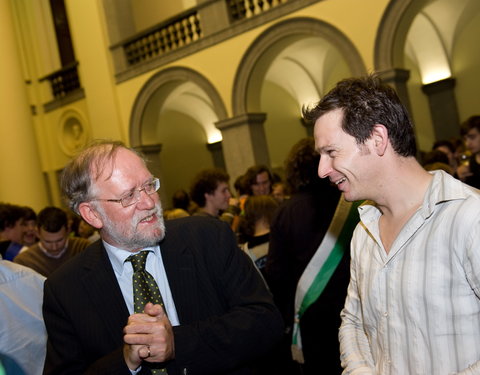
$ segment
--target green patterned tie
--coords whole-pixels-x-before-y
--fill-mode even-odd
[[[131,261],[134,272],[132,278],[133,284],[134,306],[134,313],[143,313],[145,305],[149,302],[156,304],[160,304],[165,311],[164,303],[157,284],[155,280],[151,274],[145,270],[146,259],[150,251],[142,251],[134,255],[129,256],[126,261]],[[165,374],[167,373],[166,369],[155,369],[151,369],[152,374]]]

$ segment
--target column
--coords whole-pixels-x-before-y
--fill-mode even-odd
[[[448,139],[452,137],[460,137],[460,132],[459,115],[454,91],[455,85],[455,79],[451,78],[442,80],[424,85],[423,84],[422,90],[428,97],[430,112],[435,133],[436,140]]]
[[[161,168],[160,155],[162,147],[162,144],[155,144],[151,145],[142,145],[133,148],[140,153],[145,157],[147,163],[147,167],[154,177],[159,177],[161,185],[159,193],[161,197],[163,202],[166,202],[167,197],[163,195],[166,190],[165,187],[168,182],[163,179],[162,171]]]
[[[0,125],[0,139],[2,143],[0,150],[0,173],[2,180],[0,187],[0,201],[31,206],[36,212],[49,204],[45,180],[42,171],[39,154],[34,131],[33,120],[28,98],[26,84],[21,69],[22,65],[17,44],[12,17],[13,13],[8,0],[0,0],[0,42],[2,53],[2,59],[0,59],[0,98],[2,118]]]
[[[232,180],[244,173],[251,165],[262,164],[270,166],[270,161],[264,128],[264,124],[266,117],[266,113],[248,113],[214,123],[218,129],[222,131],[225,162],[228,172]]]
[[[214,167],[226,170],[225,161],[223,153],[222,141],[218,141],[213,143],[207,144],[207,148],[211,154],[212,156]]]
[[[412,114],[410,102],[408,92],[407,83],[411,73],[407,70],[394,68],[394,69],[379,72],[379,75],[384,82],[392,86],[396,90],[397,94],[404,105],[407,109],[410,114]]]

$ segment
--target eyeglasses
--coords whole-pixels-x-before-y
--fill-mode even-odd
[[[141,192],[144,191],[147,195],[151,195],[158,191],[160,187],[160,181],[158,178],[154,178],[152,181],[144,185],[140,188],[131,190],[127,195],[119,199],[93,199],[90,201],[103,201],[119,203],[125,208],[139,202]]]

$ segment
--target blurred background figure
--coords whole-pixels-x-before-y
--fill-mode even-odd
[[[437,149],[438,150],[433,150],[428,153],[423,157],[422,164],[425,170],[429,171],[436,170],[443,170],[454,176],[455,170],[450,164],[449,158],[447,154]]]
[[[37,220],[37,216],[35,212],[31,207],[26,206],[23,207],[24,211],[23,223],[24,227],[23,239],[22,241],[23,247],[21,251],[25,250],[26,248],[35,244],[38,240],[36,229]]]
[[[19,254],[14,258],[14,262],[29,267],[44,276],[47,277],[65,262],[84,250],[91,242],[85,238],[73,237],[69,235],[67,214],[62,209],[55,207],[46,207],[39,212],[37,220],[37,230],[39,242]]]
[[[472,116],[462,124],[461,133],[464,139],[466,150],[470,155],[461,162],[457,169],[457,174],[460,179],[467,184],[476,188],[480,188],[480,116]]]
[[[12,261],[14,257],[18,254],[23,246],[23,238],[25,229],[23,223],[23,219],[25,212],[23,208],[17,205],[6,203],[0,203],[0,253],[3,259]]]
[[[270,226],[274,215],[277,209],[279,204],[272,196],[265,195],[249,196],[245,203],[245,209],[243,225],[245,225],[244,232],[246,235],[246,241],[243,245],[242,248],[250,257],[264,277],[264,270],[267,259],[268,249],[270,237]]]
[[[292,330],[294,319],[294,304],[297,285],[301,276],[326,234],[335,212],[341,196],[340,191],[329,183],[329,179],[320,179],[317,173],[320,157],[315,150],[314,139],[309,137],[301,140],[292,147],[285,162],[285,179],[292,196],[280,206],[273,220],[270,231],[270,243],[265,272],[267,282],[285,321],[286,329],[283,344],[279,358],[280,365],[279,374],[300,375],[327,374],[332,375],[341,374],[338,334],[340,323],[340,312],[344,304],[350,275],[349,270],[350,257],[348,248],[321,295],[306,311],[301,318],[300,325],[305,363],[301,366],[293,360],[291,354]]]
[[[458,166],[458,162],[456,154],[457,143],[462,143],[460,139],[451,140],[439,140],[434,143],[432,147],[432,151],[440,151],[447,155],[448,163],[452,169],[454,175]]]
[[[23,373],[14,371],[17,363],[26,375],[41,375],[45,358],[47,335],[42,315],[43,286],[45,278],[29,268],[0,259],[0,312],[1,316],[0,323],[0,353],[4,355],[0,357],[7,375],[19,375]]]
[[[264,165],[256,165],[247,169],[247,170],[244,176],[245,180],[244,180],[248,195],[270,195],[272,187],[273,179],[272,175],[268,167]]]
[[[273,184],[272,189],[272,195],[275,200],[280,204],[285,200],[289,198],[288,190],[287,187],[286,183],[282,181],[278,181]]]
[[[80,219],[78,227],[78,237],[86,239],[91,243],[95,242],[96,240],[100,239],[100,236],[97,230],[92,226],[82,219]]]
[[[190,198],[197,204],[198,208],[194,214],[196,216],[206,216],[220,218],[220,216],[229,206],[231,196],[232,197],[229,186],[229,175],[223,170],[215,168],[201,170],[193,179],[190,190]]]
[[[179,189],[175,191],[172,197],[172,208],[164,211],[164,216],[166,220],[169,220],[183,217],[190,216],[190,213],[194,211],[195,205],[191,202],[189,194],[183,189]]]

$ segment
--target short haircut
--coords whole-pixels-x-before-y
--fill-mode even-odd
[[[475,115],[470,117],[465,121],[461,124],[461,135],[464,136],[472,129],[477,129],[478,132],[480,132],[480,117],[479,115]]]
[[[97,140],[89,145],[74,158],[70,162],[64,169],[61,178],[61,187],[68,205],[73,211],[79,214],[78,207],[81,203],[93,199],[92,194],[92,183],[96,181],[104,171],[105,167],[109,161],[114,159],[119,149],[123,148],[131,151],[140,157],[145,162],[144,158],[137,152],[133,149],[126,147],[122,142],[114,141]]]
[[[0,231],[4,231],[7,227],[8,228],[14,227],[18,220],[23,218],[25,214],[24,208],[20,206],[8,203],[0,203]]]
[[[190,196],[193,201],[200,207],[204,207],[206,205],[206,201],[205,194],[213,194],[218,187],[219,183],[223,182],[228,183],[230,177],[224,170],[216,168],[212,168],[210,169],[205,169],[199,172],[194,178],[191,185],[190,192]]]
[[[37,222],[37,227],[51,233],[55,233],[59,231],[64,227],[64,228],[68,229],[68,217],[65,211],[61,209],[56,207],[50,206],[51,207],[46,207],[39,212]]]
[[[319,103],[310,109],[304,107],[302,110],[304,119],[308,122],[314,123],[322,116],[331,111],[339,109],[343,112],[342,127],[343,131],[355,138],[358,145],[364,144],[367,139],[371,137],[375,124],[383,124],[388,131],[388,135],[394,151],[403,157],[416,156],[417,151],[413,126],[406,108],[401,102],[394,89],[381,81],[377,75],[372,74],[361,78],[349,78],[338,82],[336,86],[321,99]]]

